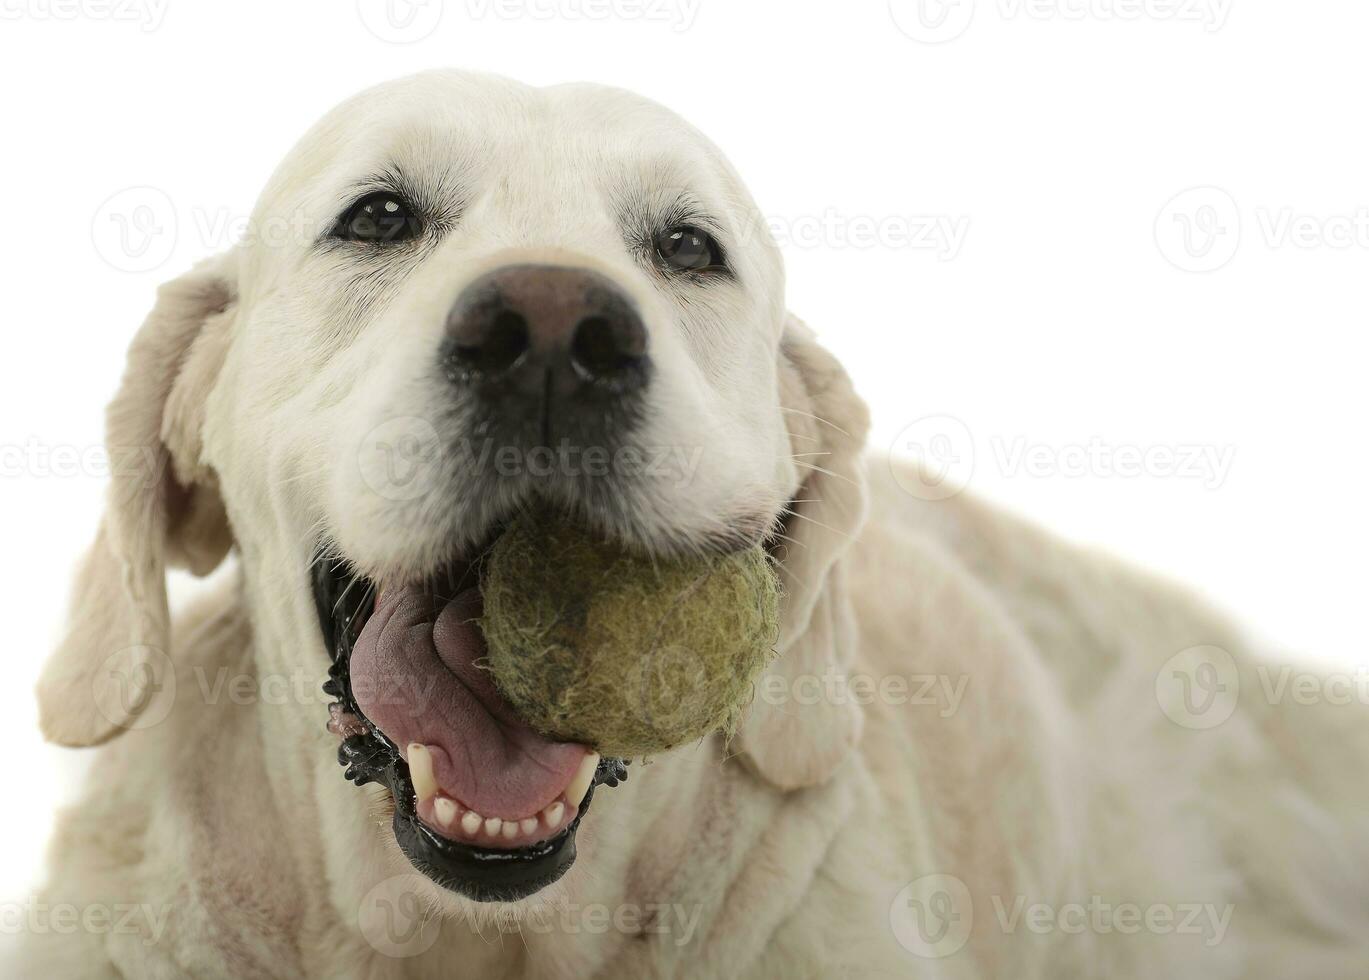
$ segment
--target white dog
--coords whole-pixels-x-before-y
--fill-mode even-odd
[[[1369,974],[1369,720],[1359,708],[1278,698],[1239,635],[1180,591],[1063,544],[967,498],[906,492],[926,476],[865,454],[866,412],[841,368],[786,311],[781,259],[753,202],[719,152],[672,113],[626,93],[583,85],[536,89],[488,77],[433,72],[377,88],[343,104],[308,133],[271,178],[241,245],[168,284],[131,348],[125,381],[108,414],[108,441],[119,466],[102,527],[77,579],[69,633],[39,684],[43,728],[53,742],[103,748],[83,801],[62,815],[43,901],[102,915],[31,937],[16,976],[53,978],[824,977],[1364,977]],[[448,609],[479,610],[474,559],[516,507],[539,496],[601,532],[663,556],[767,542],[786,585],[779,650],[734,740],[717,736],[630,767],[532,732],[483,678],[478,636]],[[234,552],[215,592],[171,624],[165,578],[169,565],[209,573]],[[421,586],[442,571],[459,594],[446,605]]]

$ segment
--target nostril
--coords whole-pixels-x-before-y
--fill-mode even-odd
[[[511,368],[528,349],[530,344],[529,330],[525,318],[516,311],[506,309],[496,312],[478,333],[478,337],[468,341],[457,341],[452,352],[457,360],[467,369],[490,375],[499,374]]]
[[[624,381],[639,373],[645,362],[645,333],[636,317],[592,315],[577,323],[571,345],[571,359],[577,370],[592,380],[611,381]]]
[[[440,355],[443,373],[452,384],[472,388],[480,399],[534,407],[583,394],[576,404],[583,408],[599,397],[618,398],[646,387],[653,373],[645,324],[631,299],[606,277],[586,269],[559,266],[517,265],[502,267],[477,278],[463,289],[448,312]]]

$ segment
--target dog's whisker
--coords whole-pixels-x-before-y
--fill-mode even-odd
[[[794,408],[781,406],[781,411],[787,412],[809,418],[828,426],[849,438],[853,438],[850,433],[828,420],[810,412],[805,412]]]
[[[808,548],[807,544],[791,536],[781,533],[776,532],[771,535],[772,538],[778,540],[782,540],[803,548]]]
[[[849,540],[855,540],[850,534],[801,513],[794,511],[791,516],[806,521]]]
[[[796,460],[796,465],[800,467],[811,471],[820,473],[842,481],[854,486],[859,486],[858,482],[844,475],[818,465],[799,460]]]
[[[335,603],[332,611],[335,616],[346,602],[353,589],[359,584],[366,580],[359,576],[353,576]]]
[[[372,606],[377,592],[377,587],[373,584],[368,584],[366,591],[362,596],[346,625],[346,629],[350,633],[358,620],[369,607]]]
[[[797,574],[786,562],[775,562],[775,572],[781,579],[786,579],[807,590],[813,590],[813,584],[806,578]]]

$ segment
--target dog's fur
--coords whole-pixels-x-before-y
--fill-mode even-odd
[[[784,308],[781,263],[750,199],[717,151],[665,110],[620,92],[583,86],[536,90],[484,77],[437,72],[369,91],[326,117],[285,161],[262,196],[253,228],[304,226],[312,231],[283,242],[264,233],[166,285],[136,341],[107,425],[111,449],[141,449],[115,477],[106,518],[77,580],[69,636],[49,663],[38,691],[46,736],[73,747],[105,743],[84,799],[61,817],[43,901],[170,910],[158,936],[115,929],[29,937],[20,977],[872,977],[1358,977],[1369,969],[1368,718],[1360,708],[1269,703],[1242,635],[1180,591],[1060,542],[964,496],[929,502],[903,492],[894,463],[865,455],[866,412],[839,365]],[[385,792],[344,782],[317,688],[328,668],[307,575],[321,534],[372,576],[410,574],[486,523],[497,499],[447,478],[440,499],[390,500],[367,490],[360,436],[393,417],[433,418],[441,391],[420,379],[454,295],[484,269],[526,258],[589,265],[620,283],[645,313],[658,366],[643,445],[705,447],[688,488],[635,488],[607,524],[662,551],[700,547],[725,526],[767,525],[792,505],[779,548],[787,594],[779,653],[739,735],[670,751],[599,794],[580,831],[580,858],[562,881],[519,904],[477,906],[416,876],[393,842]],[[315,242],[359,180],[390,166],[452,208],[450,232],[425,251],[389,266]],[[665,285],[624,246],[623,221],[676,206],[680,197],[718,219],[737,281]],[[1216,728],[1175,725],[1156,702],[1156,674],[1173,655],[1202,644],[1231,651],[1244,681],[1238,711]],[[1033,928],[1011,915],[1018,898],[1056,908],[1097,898],[1117,906],[1231,909],[1225,931]],[[973,903],[958,905],[968,942],[942,959],[899,939],[909,883],[930,874],[953,875]],[[418,896],[436,934],[429,949],[399,958],[369,942],[359,921],[391,878]],[[235,552],[219,589],[170,624],[164,579],[168,565],[208,573]],[[286,698],[210,696],[215,680],[304,678]],[[100,694],[107,675],[159,676],[162,695],[132,703]],[[904,697],[863,697],[830,681],[845,676],[910,679]],[[605,929],[585,921],[596,907],[640,913]],[[921,676],[962,695],[920,703]]]

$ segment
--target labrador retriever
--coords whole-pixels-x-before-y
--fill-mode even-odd
[[[781,258],[754,203],[721,153],[678,117],[639,97],[594,85],[531,88],[492,77],[435,71],[381,86],[340,105],[307,133],[270,179],[242,243],[165,285],[134,342],[107,424],[115,471],[103,523],[76,580],[68,632],[38,688],[44,734],[63,746],[102,746],[82,801],[60,816],[42,903],[79,911],[81,928],[31,930],[16,976],[73,978],[1092,977],[1358,977],[1369,971],[1369,723],[1362,706],[1271,697],[1263,662],[1240,633],[1182,591],[1052,538],[965,495],[907,492],[930,475],[866,451],[867,412],[840,365],[786,308]],[[596,532],[661,557],[767,545],[784,584],[781,635],[740,730],[642,760],[615,759],[545,737],[519,719],[481,669],[479,558],[513,513],[532,500],[552,503]],[[210,573],[214,587],[172,622],[167,569]],[[353,650],[395,647],[359,666]]]

